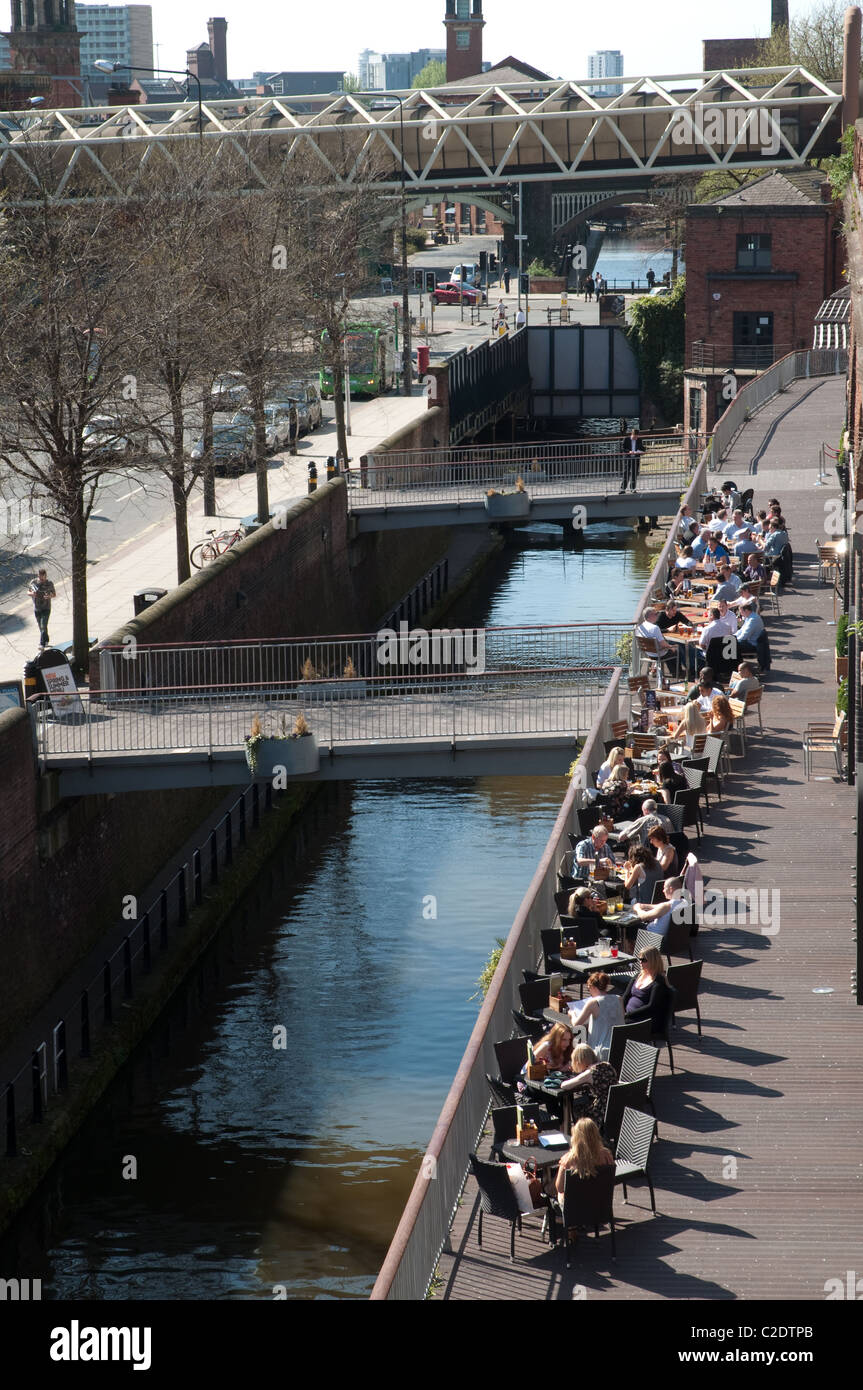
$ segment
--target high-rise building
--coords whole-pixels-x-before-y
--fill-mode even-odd
[[[485,22],[482,13],[482,0],[446,0],[446,9],[444,23],[447,37],[446,60],[446,70],[447,82],[479,74],[483,69],[482,52],[482,31]]]
[[[600,50],[590,54],[588,60],[588,77],[602,79],[622,76],[624,70],[622,52],[617,50]],[[616,96],[622,93],[622,85],[618,83],[605,83],[601,86],[595,86],[591,82],[590,87],[592,96]]]
[[[365,49],[358,56],[358,78],[361,90],[396,90],[409,88],[418,74],[432,61],[446,62],[446,50],[424,48],[408,53],[385,54]]]
[[[95,61],[101,59],[137,67],[150,68],[154,66],[153,49],[152,6],[142,4],[118,5],[100,4],[78,4],[76,9],[78,29],[81,35],[81,73],[90,80],[91,88],[95,88],[101,77],[94,67]]]

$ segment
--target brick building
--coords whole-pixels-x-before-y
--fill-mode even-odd
[[[790,351],[811,346],[814,322],[824,300],[839,286],[843,260],[837,211],[825,176],[817,170],[766,173],[730,195],[686,209],[686,346],[684,388],[684,428],[710,432],[737,387]]]

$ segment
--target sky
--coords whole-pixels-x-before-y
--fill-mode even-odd
[[[353,0],[325,0],[309,5],[258,0],[153,0],[154,40],[159,46],[155,61],[169,67],[185,67],[185,50],[207,39],[206,20],[213,14],[226,17],[229,77],[247,77],[257,70],[331,70],[356,72],[358,53],[363,49],[394,52],[445,47],[443,22],[445,0],[406,4],[401,0],[374,0],[366,7]],[[643,0],[615,0],[614,5],[591,7],[572,4],[574,0],[534,0],[528,7],[523,0],[484,0],[484,57],[495,63],[511,53],[554,77],[586,78],[588,53],[597,49],[621,49],[625,76],[674,74],[701,71],[701,39],[767,35],[770,24],[770,0],[722,0],[722,4],[706,5],[677,0],[648,4]],[[792,16],[811,7],[791,2]]]

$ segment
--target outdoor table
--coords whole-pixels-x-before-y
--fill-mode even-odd
[[[559,1163],[560,1158],[567,1152],[569,1146],[565,1142],[554,1147],[545,1147],[539,1144],[533,1145],[519,1145],[514,1138],[504,1142],[501,1146],[502,1153],[508,1160],[520,1163],[529,1162],[535,1162],[537,1169]]]
[[[587,948],[573,959],[560,958],[561,973],[564,969],[579,979],[582,1000],[584,984],[591,973],[600,970],[612,975],[622,968],[633,964],[636,957],[620,950],[616,957],[604,957],[597,954],[595,948]],[[619,923],[625,928],[639,921],[635,914],[625,911],[613,919],[615,923]]]
[[[561,1103],[563,1108],[562,1127],[566,1133],[570,1131],[572,1122],[572,1096],[578,1092],[568,1091],[561,1093],[560,1086],[564,1080],[570,1079],[570,1073],[551,1073],[545,1081],[530,1081],[525,1077],[520,1078],[523,1085],[531,1092]],[[514,1139],[506,1142],[513,1147],[525,1149],[527,1157],[535,1157],[535,1150],[530,1146],[517,1146]],[[548,1152],[538,1145],[535,1147],[541,1152]],[[504,1145],[504,1153],[509,1150]],[[558,1149],[557,1156],[563,1151]],[[555,1085],[554,1078],[558,1078]]]

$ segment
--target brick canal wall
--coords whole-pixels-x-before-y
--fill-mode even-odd
[[[178,790],[58,800],[52,778],[37,776],[28,717],[18,710],[0,714],[0,781],[5,795],[0,825],[0,1048],[38,1011],[120,915],[124,895],[138,893],[224,798],[224,790]],[[449,548],[447,530],[391,532],[352,538],[345,505],[345,482],[340,479],[326,485],[288,511],[283,528],[263,527],[206,571],[199,572],[113,636],[114,642],[131,633],[141,642],[173,642],[367,631]]]

